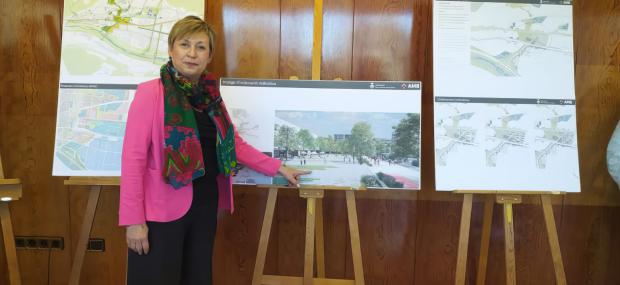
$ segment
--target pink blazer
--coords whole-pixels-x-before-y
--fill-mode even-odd
[[[192,188],[191,184],[176,190],[164,181],[162,176],[164,137],[164,88],[159,78],[139,84],[129,110],[126,127],[122,155],[120,195],[119,216],[119,225],[126,225],[142,224],[146,221],[168,222],[180,218],[189,210],[192,199]],[[236,152],[237,158],[240,163],[269,176],[275,176],[281,164],[279,160],[269,157],[248,144],[235,132]],[[233,211],[232,179],[219,173],[217,180],[219,195],[219,208]]]

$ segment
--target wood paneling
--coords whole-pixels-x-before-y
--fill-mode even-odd
[[[418,193],[359,193],[357,202],[366,284],[453,284],[462,196],[434,192],[432,54],[432,0],[324,0],[322,79],[340,78],[359,80],[421,80],[423,84],[422,157],[422,191]],[[0,1],[0,148],[7,177],[20,177],[24,184],[24,198],[10,204],[16,235],[63,236],[67,247],[62,251],[18,250],[24,284],[65,284],[89,189],[72,186],[70,190],[62,184],[63,178],[50,177],[53,150],[60,48],[62,1]],[[620,115],[620,8],[617,0],[578,1],[574,4],[575,70],[582,190],[585,194],[573,194],[553,200],[568,282],[572,284],[620,284],[620,257],[612,253],[620,251],[620,193],[606,171],[604,148]],[[310,79],[312,36],[312,0],[208,0],[206,4],[206,17],[218,33],[215,56],[209,68],[222,76],[266,78],[286,78],[291,75]],[[266,199],[266,190],[240,186],[235,196],[237,209],[233,215],[220,213],[214,261],[215,284],[250,284]],[[117,227],[118,189],[105,187],[100,200],[92,235],[106,239],[106,253],[87,253],[82,276],[82,284],[121,284],[125,274],[126,249],[123,229]],[[305,201],[292,192],[279,194],[265,269],[267,274],[301,275],[303,271]],[[515,236],[517,275],[520,284],[553,284],[554,276],[540,204],[515,205]],[[326,275],[330,278],[353,278],[344,193],[327,193],[324,209]],[[502,219],[502,211],[496,206],[492,225],[486,284],[505,283]],[[481,197],[475,197],[473,208],[466,280],[468,284],[474,283],[482,219]],[[0,285],[8,281],[4,254],[0,256]]]
[[[620,118],[620,65],[618,49],[620,51],[620,6],[617,1],[576,1],[574,7],[575,77],[577,103],[579,155],[582,191],[586,193],[603,193],[611,191],[617,192],[617,186],[611,179],[607,171],[605,155],[605,149],[615,125]]]
[[[415,284],[453,284],[456,267],[456,259],[458,247],[458,238],[461,208],[460,203],[452,202],[440,202],[427,201],[419,203],[418,215],[418,225],[416,243]]]
[[[587,207],[565,206],[559,236],[562,248],[568,282],[574,284],[620,284],[620,280],[617,270],[620,265],[620,257],[615,253],[619,248],[620,244],[617,240],[620,232],[620,226],[618,222],[619,214],[619,208],[601,207]]]
[[[352,69],[352,79],[357,80],[411,80],[411,67],[410,63],[413,19],[413,0],[390,1],[357,0],[354,4],[353,60]]]
[[[208,5],[208,7],[220,8],[222,23],[219,39],[223,42],[223,46],[218,45],[219,49],[216,53],[215,61],[225,60],[226,64],[223,75],[238,77],[269,78],[279,78],[280,22],[280,2],[276,0],[239,0],[225,1],[219,0],[214,2],[222,1],[221,4]],[[218,10],[208,8],[208,14],[213,15],[217,14]]]
[[[68,219],[69,215],[66,190],[62,185],[62,179],[51,177],[51,168],[55,123],[56,103],[60,47],[60,13],[62,1],[48,1],[37,3],[30,1],[1,1],[0,8],[2,16],[0,23],[0,60],[3,70],[0,75],[0,150],[3,154],[3,161],[7,177],[21,177],[23,185],[23,198],[10,204],[15,235],[26,236],[58,236],[65,237],[65,243],[70,244]],[[61,284],[67,281],[64,272],[68,272],[70,264],[70,251],[18,250],[18,256],[23,284]],[[4,256],[2,253],[0,265],[5,270]],[[0,283],[5,284],[2,280],[7,275],[1,274]]]
[[[80,279],[80,284],[124,284],[126,273],[126,259],[127,253],[126,248],[125,229],[118,226],[118,206],[119,200],[118,187],[104,186],[101,192],[91,231],[90,238],[103,238],[105,241],[105,252],[87,252],[84,258],[84,264]],[[69,186],[71,216],[70,214],[71,230],[71,240],[76,241],[69,245],[73,256],[80,232],[91,187],[87,186]],[[62,272],[56,273],[66,275]]]
[[[323,5],[323,39],[321,80],[331,80],[337,78],[341,78],[345,80],[351,80],[352,55],[353,49],[353,6],[354,0],[325,0]]]
[[[314,0],[281,0],[281,6],[280,55],[279,74],[280,78],[287,79],[291,76],[298,76],[299,79],[311,79],[312,50],[313,40],[313,14]]]
[[[255,257],[257,252],[262,220],[264,212],[267,195],[267,190],[252,188],[248,192],[235,196],[235,211],[233,215],[226,213],[220,213],[218,220],[218,225],[214,256],[214,280],[215,284],[223,284],[240,285],[251,284],[254,266]],[[273,268],[273,258],[277,257],[277,254],[273,254],[268,250],[268,254],[266,264],[266,270]],[[270,242],[270,248],[274,244]],[[274,225],[278,224],[274,220]]]
[[[365,280],[368,284],[412,284],[415,272],[414,267],[416,259],[416,239],[418,227],[418,214],[417,201],[381,200],[359,200],[357,204],[358,212],[358,219],[360,223],[360,234]]]

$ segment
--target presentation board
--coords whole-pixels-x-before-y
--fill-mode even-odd
[[[53,176],[119,176],[122,145],[128,109],[138,83],[159,77],[160,66],[168,60],[168,34],[172,26],[177,20],[189,15],[203,16],[204,10],[204,1],[196,0],[181,1],[163,0],[98,0],[90,1],[64,0],[60,76],[55,145],[53,164]]]
[[[286,165],[301,169],[311,170],[312,174],[303,177],[300,182],[304,185],[337,186],[358,188],[393,188],[420,189],[420,132],[421,82],[321,81],[291,80],[270,80],[223,78],[220,85],[221,94],[239,134],[249,143],[261,151],[283,161]],[[283,177],[270,178],[243,167],[233,180],[238,184],[287,184]]]
[[[435,165],[437,190],[527,190],[580,192],[580,184],[577,145],[574,70],[572,0],[544,0],[476,1],[434,0],[433,4]]]

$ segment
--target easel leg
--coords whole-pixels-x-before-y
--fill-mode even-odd
[[[5,248],[9,274],[9,281],[11,285],[21,285],[21,279],[17,257],[16,252],[15,242],[13,230],[8,203],[4,202],[0,202],[0,218],[3,235],[4,243]]]
[[[456,271],[455,284],[460,285],[465,284],[466,267],[468,246],[470,227],[472,206],[473,194],[464,194],[464,198],[463,203],[461,216],[458,248],[457,259]]]
[[[317,277],[321,278],[325,278],[325,268],[324,245],[324,240],[323,217],[323,199],[316,199],[316,233],[315,238],[316,250],[316,255]]]
[[[316,198],[307,198],[306,223],[305,255],[304,258],[304,268],[303,285],[312,285],[313,283],[314,267],[313,269],[314,257],[314,247],[315,225],[316,220],[315,215],[315,206]]]
[[[506,273],[506,284],[511,285],[516,285],[516,266],[515,257],[514,236],[513,213],[512,203],[504,203],[504,224],[505,246]]]
[[[487,264],[488,258],[488,253],[490,241],[490,236],[493,216],[494,198],[492,195],[487,195],[485,200],[484,207],[483,220],[480,250],[478,268],[476,280],[476,285],[483,285],[485,284]]]
[[[273,219],[277,196],[278,188],[270,188],[269,191],[266,207],[263,222],[263,226],[261,230],[256,262],[255,263],[252,285],[258,285],[262,284],[263,275],[264,267],[271,228]]]
[[[357,214],[355,197],[353,191],[346,191],[346,197],[348,217],[349,227],[351,239],[351,245],[353,261],[355,280],[355,285],[362,285],[365,283],[364,279],[363,270],[363,266],[361,252],[360,237],[358,223],[358,218]]]
[[[567,284],[562,258],[558,237],[552,206],[548,195],[541,195],[541,199],[544,215],[548,237],[550,247],[555,271],[556,284],[560,284],[564,285]]]
[[[80,280],[80,276],[83,263],[92,226],[102,186],[92,186],[90,192],[88,201],[84,217],[82,224],[78,241],[75,251],[74,257],[69,280],[69,285],[78,285]]]

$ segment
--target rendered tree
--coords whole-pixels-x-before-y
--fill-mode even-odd
[[[316,144],[319,150],[325,152],[332,153],[337,152],[336,142],[333,136],[329,136],[325,137],[318,137],[316,140]]]
[[[389,153],[389,146],[390,142],[385,140],[379,139],[375,139],[375,145],[377,157],[383,154]]]
[[[307,150],[314,150],[315,148],[315,139],[307,129],[301,129],[297,134],[298,139],[302,149]]]
[[[365,122],[357,122],[353,127],[351,131],[351,135],[347,141],[347,145],[348,153],[352,154],[357,159],[360,164],[363,163],[363,156],[373,157],[375,154],[375,140],[374,135],[369,124]]]
[[[389,158],[399,161],[408,158],[418,158],[419,154],[420,114],[407,114],[407,117],[401,120],[398,125],[394,127],[392,152]]]
[[[298,138],[295,129],[291,127],[283,125],[275,125],[275,146],[281,149],[284,149],[285,154],[284,161],[288,160],[289,153],[290,149],[297,150],[298,146]]]

